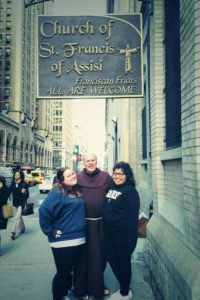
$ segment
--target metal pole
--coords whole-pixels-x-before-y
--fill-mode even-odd
[[[5,157],[4,162],[4,168],[6,165],[6,158],[7,160],[6,155],[6,144],[7,140],[6,133],[6,127],[5,130],[5,136],[4,149],[4,153]]]

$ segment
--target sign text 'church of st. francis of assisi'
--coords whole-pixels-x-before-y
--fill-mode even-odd
[[[139,97],[143,97],[143,72],[142,49],[142,23],[140,14],[131,14],[127,15],[89,16],[38,16],[38,87],[37,98],[98,98]]]

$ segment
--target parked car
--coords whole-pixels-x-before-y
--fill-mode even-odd
[[[39,183],[44,177],[44,172],[40,170],[33,170],[35,171],[31,171],[31,175],[36,179],[36,183]]]
[[[6,180],[6,185],[9,187],[11,183],[13,174],[11,169],[7,167],[2,167],[4,166],[0,167],[0,175],[4,176]]]
[[[44,179],[43,177],[39,183],[39,189],[40,193],[47,192],[51,190],[51,188],[52,190],[53,180],[55,176],[55,174],[51,174],[49,175],[44,177]]]
[[[34,177],[30,174],[25,174],[25,178],[24,179],[26,183],[30,186],[36,185],[36,181],[35,177]]]

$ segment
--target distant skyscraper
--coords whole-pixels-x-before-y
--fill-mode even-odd
[[[69,166],[67,167],[72,167],[73,162],[72,161],[73,148],[72,133],[72,105],[71,100],[65,100],[53,100],[53,156],[53,167],[55,168],[64,167]]]
[[[44,105],[38,104],[36,97],[37,87],[37,16],[40,14],[47,14],[52,13],[52,1],[37,4],[25,8],[24,4],[30,2],[21,0],[16,1],[8,0],[1,0],[0,3],[0,163],[9,166],[19,165],[29,167],[51,167],[52,163],[52,140],[51,105],[47,107],[49,101],[45,105],[45,110],[43,110]],[[45,119],[39,117],[45,113]]]

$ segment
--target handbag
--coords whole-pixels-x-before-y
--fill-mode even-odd
[[[29,215],[34,214],[34,210],[33,209],[34,203],[26,203],[22,211],[22,215],[25,216]]]
[[[2,230],[7,229],[7,225],[8,219],[1,219],[0,222],[0,230]]]
[[[13,206],[11,202],[9,203],[8,203],[4,205],[3,205],[2,209],[3,207],[3,215],[5,219],[10,218],[8,217],[13,217]]]

